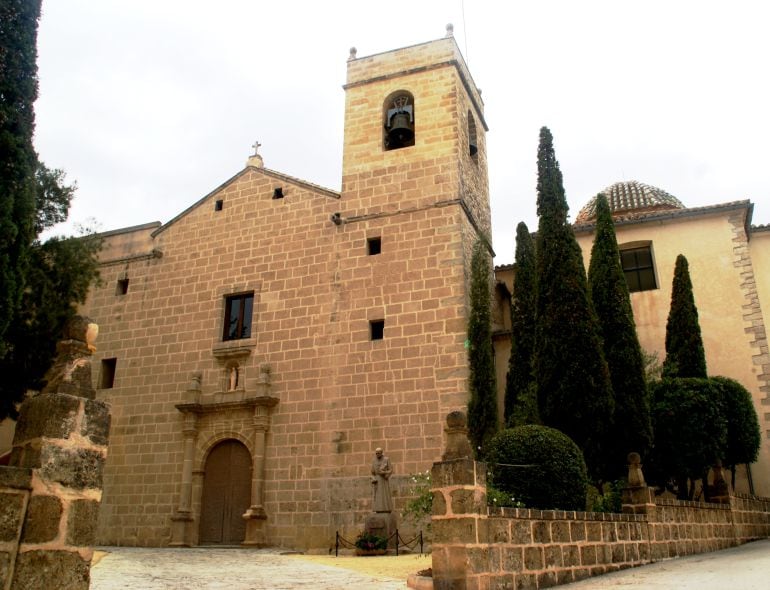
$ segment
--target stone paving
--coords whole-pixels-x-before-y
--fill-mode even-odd
[[[90,590],[318,590],[360,589],[403,590],[407,588],[405,580],[376,576],[368,576],[344,569],[316,564],[281,554],[276,550],[260,550],[233,548],[186,548],[182,549],[106,547],[107,555],[92,568]]]

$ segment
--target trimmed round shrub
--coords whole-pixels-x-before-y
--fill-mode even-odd
[[[583,455],[579,447],[565,434],[555,429],[539,425],[526,425],[503,430],[492,438],[487,457],[488,467],[494,487],[509,494],[529,508],[548,509],[584,510],[586,501],[587,471]]]
[[[750,392],[739,382],[730,378],[718,376],[710,379],[719,384],[722,389],[723,399],[722,408],[727,421],[727,448],[722,458],[725,464],[732,468],[736,465],[756,462],[761,443],[761,433],[758,418]]]

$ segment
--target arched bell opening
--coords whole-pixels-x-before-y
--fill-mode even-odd
[[[467,116],[468,133],[469,153],[474,162],[478,162],[478,141],[476,124],[473,115],[469,109]]]
[[[407,91],[399,90],[388,96],[383,105],[383,146],[386,151],[408,147],[415,145],[415,118],[414,97]]]

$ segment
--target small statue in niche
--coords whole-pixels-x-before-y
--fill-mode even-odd
[[[239,368],[237,364],[235,364],[230,367],[229,374],[228,390],[233,391],[237,389],[239,382]]]
[[[393,470],[388,457],[383,454],[382,448],[375,449],[375,456],[371,467],[373,494],[373,511],[389,513],[392,512],[393,508],[389,479],[393,472]]]

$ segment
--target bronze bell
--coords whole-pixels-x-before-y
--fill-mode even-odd
[[[391,148],[397,148],[410,144],[414,138],[414,133],[410,121],[410,116],[408,112],[398,112],[391,117],[390,128],[388,132],[388,146]]]

